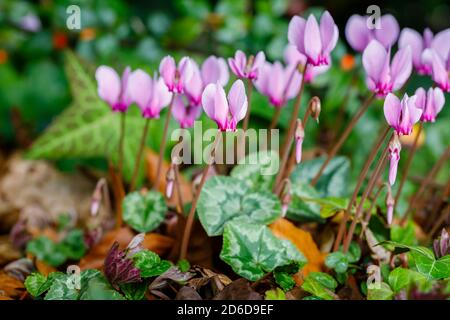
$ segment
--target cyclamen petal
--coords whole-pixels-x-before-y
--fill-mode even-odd
[[[240,80],[236,80],[230,89],[229,94],[228,92],[229,111],[232,118],[236,123],[236,124],[245,117],[247,110],[247,98],[244,83]],[[236,128],[230,128],[234,130]]]
[[[446,66],[444,62],[437,52],[433,49],[427,49],[424,53],[424,55],[428,55],[430,57],[432,68],[432,75],[433,81],[437,83],[441,89],[445,92],[450,92],[450,87],[449,74],[447,70],[446,71]]]
[[[95,76],[98,84],[98,93],[101,99],[108,103],[111,107],[113,111],[120,112],[125,112],[128,108],[131,102],[129,91],[128,80],[131,69],[128,67],[124,69],[123,75],[121,79],[115,70],[110,67],[106,66],[101,66],[97,68]]]
[[[399,25],[396,19],[392,15],[388,14],[381,17],[380,21],[381,29],[374,29],[375,38],[385,47],[388,48],[393,46],[397,39],[399,34]]]
[[[162,77],[164,81],[170,92],[183,93],[185,84],[190,81],[194,71],[191,60],[187,57],[182,58],[177,67],[174,58],[170,56],[165,56],[162,60],[160,64],[159,70]]]
[[[420,120],[424,122],[435,122],[436,118],[438,114],[442,109],[445,103],[445,99],[443,91],[439,88],[429,88],[427,93],[423,88],[418,88],[415,93],[416,99],[416,106],[422,110],[422,114]]]
[[[247,60],[247,58],[241,50],[237,50],[234,58],[229,58],[228,63],[233,73],[239,78],[246,78],[252,80],[256,80],[258,77],[259,70],[263,65],[265,61],[265,56],[262,51],[257,53],[256,57]]]
[[[390,162],[389,173],[389,182],[391,186],[395,183],[397,173],[398,165],[400,158],[401,144],[398,138],[399,137],[396,133],[392,139],[391,140],[388,149]]]
[[[405,94],[401,102],[394,94],[388,94],[384,102],[384,113],[387,123],[396,131],[398,135],[408,135],[412,132],[412,128],[415,123],[419,120],[422,114],[422,110],[416,104],[416,96],[409,97]]]

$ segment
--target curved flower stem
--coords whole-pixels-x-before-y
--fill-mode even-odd
[[[276,128],[277,125],[281,114],[281,107],[276,107],[269,127],[269,131]]]
[[[181,190],[180,183],[179,166],[177,165],[176,164],[174,169],[175,177],[175,181],[174,181],[177,194],[177,199],[179,208],[178,209],[180,214],[184,216],[184,212],[182,195]]]
[[[379,160],[377,165],[374,170],[367,186],[361,198],[353,220],[351,224],[345,240],[344,239],[343,248],[345,254],[348,250],[349,246],[351,242],[356,225],[362,213],[364,203],[368,196],[371,192],[376,182],[379,178],[386,163],[389,148],[389,144],[387,144]]]
[[[132,178],[130,183],[130,187],[129,192],[134,191],[138,174],[139,170],[140,164],[145,146],[146,141],[148,133],[149,124],[150,122],[150,118],[147,118],[145,122],[143,133],[141,138],[139,150],[136,159],[133,173]]]
[[[201,180],[193,198],[190,210],[187,219],[181,245],[180,255],[179,259],[185,259],[187,254],[188,246],[193,224],[194,220],[195,212],[198,201],[204,184],[205,184],[208,172],[214,161],[215,155],[215,150],[219,141],[221,138],[221,131],[218,130],[217,134],[216,134],[214,143],[212,148],[210,161],[209,161],[202,174]]]
[[[367,110],[375,98],[375,94],[373,94],[367,98],[361,107],[358,111],[353,117],[348,125],[342,134],[339,139],[334,145],[332,149],[329,153],[318,172],[315,176],[311,182],[311,186],[315,186],[323,173],[326,167],[342,146],[352,131],[352,130],[359,120],[364,114]]]
[[[350,201],[348,205],[343,218],[340,224],[338,233],[333,247],[333,251],[338,250],[340,244],[344,236],[346,228],[346,224],[350,216],[353,205],[356,200],[358,194],[365,178],[366,178],[368,171],[370,167],[386,137],[389,132],[390,127],[386,125],[384,130],[380,135],[374,147],[368,157],[361,172]]]
[[[405,182],[414,156],[418,146],[418,141],[423,128],[423,124],[424,123],[420,122],[418,130],[412,146],[407,159],[404,170],[403,171],[401,180],[395,197],[394,206],[394,213],[396,210],[397,204],[401,195],[402,190]]]
[[[242,126],[243,131],[247,131],[250,116],[251,108],[251,98],[253,89],[253,85],[252,80],[248,79],[247,80],[246,82],[247,86],[247,103],[248,101],[247,107],[247,111],[245,117],[243,121],[243,128]]]
[[[426,176],[419,189],[410,201],[407,209],[404,215],[401,220],[400,225],[403,226],[405,225],[407,221],[409,216],[413,217],[413,212],[412,207],[416,202],[420,198],[427,187],[432,181],[435,176],[440,169],[445,163],[447,161],[450,154],[450,147],[447,148]]]
[[[121,117],[120,122],[120,135],[118,149],[118,175],[121,181],[122,181],[123,160],[124,154],[123,156],[124,140],[125,133],[126,119],[126,113],[124,112],[119,116]]]
[[[175,92],[172,96],[172,99],[169,105],[167,114],[164,126],[163,133],[158,160],[156,173],[155,180],[153,185],[153,189],[156,190],[159,188],[159,184],[161,173],[162,165],[164,160],[163,160],[166,144],[168,128],[172,112],[173,105],[175,100]]]

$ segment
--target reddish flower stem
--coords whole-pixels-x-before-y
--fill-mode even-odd
[[[339,139],[334,145],[318,172],[312,180],[311,183],[312,186],[315,186],[323,173],[326,167],[342,146],[352,131],[354,127],[367,110],[371,104],[375,97],[375,95],[373,94],[367,98],[361,107],[358,111],[353,117],[348,125],[342,134]]]
[[[155,180],[153,185],[153,189],[156,190],[159,188],[159,184],[160,180],[162,166],[164,159],[163,159],[167,140],[167,136],[168,128],[172,112],[173,105],[175,100],[175,92],[172,96],[172,98],[168,108],[168,112],[166,118],[164,126],[163,133],[158,160],[156,173]]]
[[[340,224],[338,233],[333,247],[333,251],[338,250],[340,244],[344,236],[346,228],[346,224],[350,216],[353,205],[356,200],[358,194],[370,167],[377,154],[383,143],[386,137],[389,132],[390,127],[386,126],[380,135],[374,147],[368,157],[361,172],[350,201],[348,205],[343,218]]]
[[[252,80],[248,79],[247,80],[246,82],[247,86],[247,103],[248,101],[247,107],[247,111],[245,117],[243,121],[243,128],[242,126],[243,131],[246,131],[248,127],[251,109],[251,98],[253,89],[253,85]]]
[[[174,181],[177,194],[177,199],[179,208],[178,209],[179,213],[184,216],[184,212],[183,201],[182,196],[180,183],[179,166],[177,165],[175,165],[174,169],[175,177]]]
[[[277,126],[281,113],[281,107],[275,107],[275,109],[269,128],[269,132]]]
[[[125,134],[126,118],[126,113],[124,112],[120,114],[120,135],[118,147],[118,176],[121,181],[124,179],[122,179],[123,163],[123,159],[124,139]]]
[[[150,120],[148,117],[145,121],[145,123],[143,133],[141,138],[139,150],[136,159],[133,173],[132,178],[130,183],[130,187],[129,192],[134,191],[139,170],[140,164],[145,146],[146,141],[148,133],[148,131]]]
[[[186,258],[188,249],[189,241],[193,225],[196,207],[204,184],[205,184],[208,172],[214,161],[215,154],[215,150],[219,141],[221,137],[221,131],[218,131],[215,137],[215,140],[212,148],[210,161],[209,162],[203,171],[201,180],[197,189],[195,193],[187,219],[185,228],[182,240],[180,254],[180,260]]]

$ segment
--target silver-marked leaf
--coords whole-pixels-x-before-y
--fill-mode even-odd
[[[370,300],[392,300],[394,295],[394,293],[388,284],[384,282],[379,283],[371,284],[368,286],[368,290],[367,299]]]
[[[287,217],[293,220],[298,221],[314,221],[323,222],[324,220],[320,214],[321,208],[320,204],[316,201],[320,196],[318,192],[311,186],[307,183],[299,181],[292,184],[292,199],[289,205],[287,213]]]
[[[123,202],[123,220],[134,229],[140,232],[150,232],[158,227],[164,219],[167,209],[164,199],[161,193],[154,191],[150,191],[143,195],[139,192],[132,192],[126,196]]]
[[[106,279],[101,275],[100,275],[90,278],[84,291],[79,298],[81,300],[126,300],[120,293],[113,289]]]
[[[268,224],[276,220],[281,214],[281,204],[278,198],[273,193],[269,192],[252,192],[254,193],[247,194],[243,196],[241,206],[242,210],[242,214],[247,215],[252,221],[263,224]]]

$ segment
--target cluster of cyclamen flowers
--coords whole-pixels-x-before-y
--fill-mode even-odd
[[[248,57],[239,49],[233,58],[228,58],[228,65],[224,59],[213,56],[208,57],[199,68],[195,61],[187,57],[182,58],[177,65],[174,59],[168,55],[161,62],[159,68],[160,77],[156,74],[152,77],[142,70],[132,71],[126,67],[121,79],[112,68],[105,66],[99,67],[96,74],[99,95],[117,112],[125,112],[134,101],[140,109],[144,118],[158,118],[163,108],[170,105],[172,115],[182,128],[189,128],[201,114],[203,108],[208,117],[215,121],[220,131],[235,131],[239,122],[249,114],[250,104],[242,78],[248,83],[247,91],[254,85],[259,92],[267,97],[272,107],[281,108],[290,100],[301,93],[302,82],[308,83],[314,81],[315,76],[326,71],[331,65],[331,52],[336,45],[339,32],[330,14],[326,10],[318,22],[312,14],[306,19],[295,15],[289,23],[288,36],[289,43],[285,50],[285,64],[278,61],[271,63],[266,60],[263,52]],[[390,169],[389,181],[392,186],[395,181],[401,146],[398,136],[411,134],[413,125],[419,121],[434,122],[444,103],[444,92],[450,92],[449,72],[450,68],[450,28],[435,35],[427,28],[422,35],[408,27],[401,31],[395,18],[390,15],[383,15],[380,21],[381,29],[369,29],[364,16],[354,15],[348,21],[345,31],[347,41],[354,50],[362,53],[362,63],[365,70],[367,87],[375,97],[384,98],[384,114],[388,124],[395,130],[395,135],[389,146]],[[404,87],[414,68],[421,75],[430,75],[438,87],[427,89],[419,88],[413,96],[404,95],[401,100],[392,93]],[[224,89],[229,79],[228,67],[238,79],[232,84],[227,96]],[[398,50],[391,60],[391,50],[399,37]],[[302,137],[296,147],[301,149]]]

